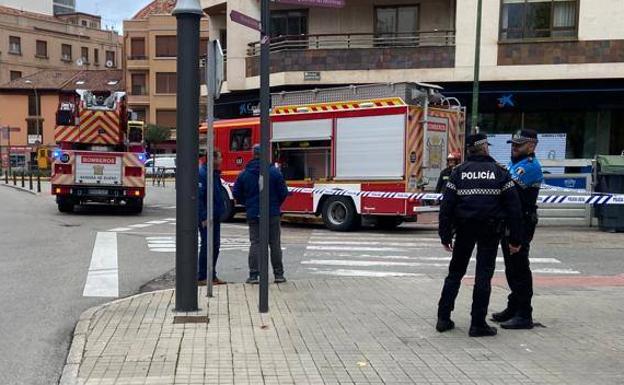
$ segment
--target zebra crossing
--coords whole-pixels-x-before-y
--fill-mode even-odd
[[[145,238],[150,251],[158,253],[175,253],[176,249],[176,239],[175,234],[171,236],[149,236]],[[248,239],[237,237],[232,238],[226,237],[221,239],[221,244],[220,251],[227,251],[248,250],[250,244]],[[198,245],[201,241],[198,237]]]
[[[433,234],[416,235],[412,234],[407,235],[384,233],[331,233],[320,230],[316,230],[311,233],[301,264],[306,271],[312,274],[319,275],[361,277],[411,277],[434,273],[445,273],[450,260],[450,255],[442,250],[439,239]],[[563,266],[562,262],[556,258],[540,258],[536,257],[531,259],[533,274],[570,275],[580,274],[580,272]],[[502,256],[497,258],[497,272],[504,272],[504,262]],[[473,259],[470,264],[475,264]]]

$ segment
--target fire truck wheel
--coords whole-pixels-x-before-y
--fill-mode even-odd
[[[58,197],[57,199],[57,203],[59,212],[64,213],[72,213],[74,209],[74,203],[71,199]]]
[[[350,231],[357,227],[360,223],[361,219],[356,210],[352,200],[346,197],[330,197],[325,201],[322,212],[322,218],[327,228],[333,231]]]
[[[382,216],[376,218],[375,225],[378,228],[384,230],[392,230],[396,228],[403,223],[403,219],[399,217],[386,217]]]

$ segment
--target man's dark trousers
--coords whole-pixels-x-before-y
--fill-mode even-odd
[[[457,225],[456,239],[449,268],[449,274],[445,280],[438,308],[438,319],[449,319],[464,276],[466,272],[475,244],[477,247],[475,285],[473,290],[472,317],[472,325],[479,326],[485,324],[491,289],[491,280],[494,273],[499,242],[501,237],[500,225],[495,222],[468,221]]]
[[[198,280],[207,280],[207,228],[203,228],[200,224],[200,233],[201,241],[200,252],[198,262]],[[213,257],[214,255],[213,264],[213,279],[217,278],[216,268],[219,255],[220,246],[220,242],[221,224],[218,220],[214,222],[213,237]]]
[[[271,216],[269,222],[269,239],[271,263],[274,272],[274,276],[278,277],[282,277],[284,274],[281,243],[281,216]],[[259,277],[259,271],[260,239],[260,233],[259,218],[248,220],[250,241],[251,244],[249,252],[249,263],[250,277]]]
[[[535,215],[531,216],[527,216],[523,221],[523,241],[521,245],[521,249],[517,254],[510,255],[508,238],[504,237],[501,245],[503,252],[505,264],[505,273],[511,292],[508,298],[508,304],[507,308],[517,315],[526,318],[532,318],[532,308],[531,303],[533,294],[532,275],[530,268],[529,256],[530,250],[530,244],[533,238],[536,228],[537,221]]]

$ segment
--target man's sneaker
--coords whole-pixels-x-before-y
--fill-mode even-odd
[[[478,337],[495,336],[497,333],[497,329],[488,325],[485,323],[482,325],[474,325],[470,327],[469,332],[469,336],[472,337]]]
[[[534,326],[532,318],[530,317],[515,316],[507,321],[500,324],[503,329],[510,329],[514,330],[525,329],[532,329]]]
[[[259,284],[259,277],[255,276],[257,277],[249,277],[246,281],[247,284],[253,284],[251,285]]]
[[[284,283],[288,282],[287,281],[283,275],[282,276],[278,275],[279,276],[275,276],[275,281],[273,281],[277,284]]]
[[[499,323],[508,321],[514,317],[515,316],[515,312],[508,308],[507,308],[501,312],[493,313],[491,318],[493,322],[497,322]]]
[[[224,285],[228,283],[218,278],[214,278],[213,281],[213,285]]]
[[[206,286],[207,284],[207,280],[205,279],[203,280],[198,280],[197,283],[198,286]]]
[[[436,324],[436,330],[441,333],[454,329],[455,325],[453,321],[450,319],[438,319],[437,323]]]

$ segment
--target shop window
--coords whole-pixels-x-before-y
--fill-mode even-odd
[[[156,57],[177,57],[177,36],[156,36]]]
[[[36,57],[39,58],[43,58],[47,59],[48,58],[47,45],[47,41],[37,40],[36,43]]]
[[[230,136],[230,151],[248,151],[252,149],[252,130],[247,128],[243,129],[236,129],[231,131]]]
[[[556,38],[563,37],[571,38],[576,37],[577,27],[578,0],[502,0],[501,13],[501,19],[500,40],[548,38]]]

